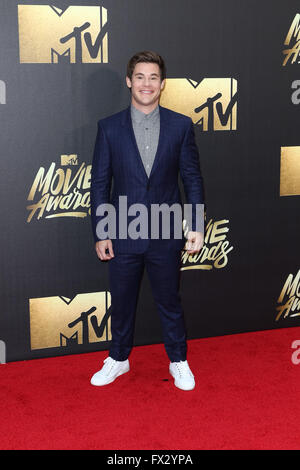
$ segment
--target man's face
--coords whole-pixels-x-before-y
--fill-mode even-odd
[[[142,63],[137,63],[134,69],[131,81],[129,77],[126,77],[126,82],[128,87],[131,88],[132,104],[143,111],[150,112],[158,105],[160,94],[164,86],[165,80],[161,81],[160,74],[160,70],[158,64],[152,63]]]

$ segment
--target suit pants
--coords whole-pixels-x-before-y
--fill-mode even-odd
[[[164,343],[167,354],[171,362],[178,362],[186,359],[187,346],[186,341],[186,335],[183,314],[179,292],[181,254],[181,250],[167,250],[160,245],[155,243],[156,240],[151,240],[147,252],[136,254],[128,254],[116,253],[114,258],[109,261],[109,277],[111,297],[111,326],[112,338],[109,356],[118,361],[123,361],[127,359],[133,346],[135,319],[136,309],[140,285],[145,267],[150,281],[153,295],[161,321]]]

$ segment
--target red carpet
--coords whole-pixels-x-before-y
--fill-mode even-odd
[[[291,363],[291,343],[300,338],[300,327],[219,337],[189,341],[189,352],[188,359],[196,379],[196,389],[187,393],[176,389],[168,372],[168,360],[162,345],[136,347],[130,357],[131,371],[106,387],[94,388],[89,383],[90,376],[100,367],[108,352],[103,352],[19,362],[0,365],[0,403],[1,411],[0,430],[1,436],[0,449],[107,449],[112,450],[131,449],[173,450],[212,449],[300,449],[300,366]]]

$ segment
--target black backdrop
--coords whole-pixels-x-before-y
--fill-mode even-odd
[[[208,84],[218,77],[217,88],[237,85],[237,100],[231,118],[231,129],[205,128],[195,121],[195,130],[205,188],[208,221],[228,230],[218,235],[229,251],[222,267],[212,260],[182,260],[181,292],[189,338],[196,338],[299,325],[299,306],[293,311],[286,311],[276,320],[279,296],[289,275],[293,281],[299,269],[299,222],[300,168],[299,105],[292,103],[292,82],[300,78],[298,59],[283,66],[285,39],[294,18],[300,11],[299,2],[266,0],[185,0],[150,0],[101,0],[101,6],[108,12],[105,26],[105,12],[95,0],[56,1],[53,6],[63,9],[69,7],[60,17],[46,2],[2,0],[0,20],[0,86],[1,188],[1,294],[0,339],[6,342],[8,361],[107,349],[109,336],[109,305],[108,264],[99,261],[95,255],[87,206],[80,207],[81,217],[59,215],[69,211],[60,208],[47,211],[39,218],[37,211],[28,223],[30,212],[27,207],[38,202],[43,195],[38,186],[32,201],[27,199],[40,168],[44,168],[44,179],[53,162],[58,173],[51,189],[58,188],[60,179],[69,172],[74,176],[82,163],[87,178],[77,191],[88,201],[88,179],[98,120],[129,105],[129,94],[124,82],[127,60],[138,50],[151,49],[160,53],[166,60],[168,81],[165,92],[179,79],[183,89],[178,95],[187,114],[211,97]],[[58,63],[51,63],[51,53],[62,34],[50,21],[65,22],[66,28],[83,25],[90,6],[98,7],[95,17],[96,30],[100,14],[107,32],[102,44],[100,59],[87,59],[60,57]],[[136,323],[136,345],[162,342],[159,320],[145,273],[139,300]],[[210,231],[205,240],[211,258],[221,252],[218,237],[212,240]],[[295,147],[295,156],[281,172],[283,147]],[[191,107],[188,92],[194,88],[187,78],[200,84]],[[49,22],[39,17],[41,10],[32,7],[48,5]],[[179,105],[164,94],[161,103],[177,110]],[[92,316],[105,328],[101,333],[90,324]],[[83,312],[88,312],[74,327],[67,326]],[[72,38],[64,48],[74,54],[75,42]],[[67,15],[77,6],[83,7],[68,20]],[[287,290],[283,303],[294,296],[293,290]],[[49,57],[48,64],[41,61],[45,49]],[[280,196],[280,182],[289,188]]]

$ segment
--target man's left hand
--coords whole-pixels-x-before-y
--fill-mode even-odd
[[[195,232],[189,231],[187,237],[187,241],[185,247],[185,248],[189,254],[194,254],[199,252],[203,246],[204,241],[204,237],[203,233],[199,232]]]

